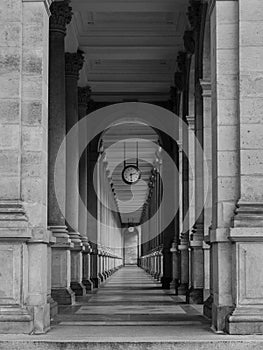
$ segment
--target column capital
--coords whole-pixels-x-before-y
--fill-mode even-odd
[[[194,130],[195,126],[195,117],[192,115],[188,115],[190,116],[186,116],[186,119],[190,129]]]
[[[50,26],[49,24],[50,31],[54,32],[60,32],[64,34],[65,36],[66,32],[66,25],[70,23],[73,14],[72,12],[72,8],[69,6],[70,0],[65,0],[63,1],[55,1],[51,3],[50,10],[51,14],[50,19]]]
[[[188,14],[187,12],[189,22],[193,30],[198,30],[200,26],[201,22],[201,1],[199,0],[190,0],[190,4],[188,8]]]
[[[207,80],[204,80],[200,79],[199,81],[202,92],[202,96],[205,97],[211,97],[211,81]]]
[[[65,72],[66,76],[68,76],[75,77],[77,80],[79,77],[79,72],[82,68],[84,63],[84,53],[80,50],[76,51],[78,52],[72,53],[68,53],[70,52],[65,53]]]

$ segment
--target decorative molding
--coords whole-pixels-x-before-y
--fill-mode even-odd
[[[256,203],[250,202],[245,202],[239,201],[237,205],[237,207],[235,211],[235,215],[233,219],[233,227],[236,228],[240,228],[244,227],[248,228],[263,227],[263,203],[257,202]],[[263,240],[263,235],[262,238]]]
[[[65,53],[65,73],[67,77],[72,76],[70,77],[75,77],[77,80],[79,77],[79,73],[83,66],[84,62],[84,55],[83,51],[79,50],[75,53],[68,53],[70,52]]]
[[[195,117],[192,115],[188,115],[190,116],[186,116],[186,118],[188,125],[190,129],[194,130],[195,126]]]
[[[202,91],[202,96],[205,97],[211,97],[211,81],[203,80],[200,79],[199,81]]]
[[[12,239],[19,240],[27,240],[31,238],[31,233],[29,229],[28,222],[28,218],[24,207],[22,202],[17,200],[0,200],[0,240]]]
[[[50,19],[50,26],[49,24],[50,31],[54,31],[63,33],[65,36],[66,32],[66,25],[70,23],[71,20],[73,15],[72,10],[73,9],[69,6],[70,0],[65,0],[63,1],[56,1],[51,4],[50,9],[51,14]]]

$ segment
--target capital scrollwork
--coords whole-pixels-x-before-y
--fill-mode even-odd
[[[189,22],[193,30],[198,30],[200,26],[201,22],[201,1],[199,0],[190,0],[190,4],[188,8],[188,16]]]
[[[57,31],[63,33],[65,36],[66,32],[66,25],[69,24],[72,18],[73,13],[72,12],[72,8],[69,6],[70,0],[64,0],[62,1],[53,1],[50,7],[50,11],[51,13],[49,25],[50,31]]]
[[[80,50],[76,51],[78,52],[72,53],[68,53],[70,52],[65,53],[65,72],[66,76],[70,76],[74,77],[78,79],[79,77],[79,73],[83,66],[84,62],[84,52],[83,52]]]

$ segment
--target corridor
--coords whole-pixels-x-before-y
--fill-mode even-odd
[[[149,329],[154,326],[175,327],[174,331],[179,335],[181,331],[181,327],[186,326],[188,330],[192,328],[199,328],[209,329],[209,324],[202,314],[202,305],[188,305],[184,303],[183,298],[173,295],[172,290],[168,291],[161,290],[161,284],[157,282],[142,269],[136,266],[128,266],[120,269],[99,288],[96,292],[85,297],[78,297],[76,305],[67,307],[61,307],[59,314],[54,322],[55,327],[72,329],[72,326],[85,327],[87,332],[90,333],[94,326],[101,326],[102,334],[111,334],[111,336],[139,336],[140,333],[145,335],[145,330],[149,330],[150,334],[154,334],[155,330]],[[160,328],[156,327],[156,331],[160,333]],[[135,326],[127,329],[124,326]]]

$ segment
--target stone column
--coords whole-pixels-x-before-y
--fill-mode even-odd
[[[85,207],[83,207],[80,202],[79,208],[79,212],[78,221],[79,225],[78,228],[81,235],[81,239],[84,246],[83,257],[83,278],[82,282],[88,291],[93,289],[93,284],[90,279],[90,257],[91,249],[87,235],[88,233],[87,197],[88,191],[87,181],[88,181],[87,167],[88,155],[87,149],[85,149],[79,160],[79,190],[80,200],[84,203]],[[88,105],[90,101],[90,95],[91,91],[89,87],[78,87],[78,110],[79,120],[80,120],[87,115]]]
[[[204,203],[204,182],[203,173],[204,175],[203,166],[203,154],[202,150],[203,146],[203,122],[202,107],[201,88],[198,84],[195,91],[195,142],[195,216],[196,220],[192,232],[190,239],[191,255],[191,286],[189,292],[189,303],[203,303],[204,272],[204,257],[203,250],[204,228],[204,213],[203,209]]]
[[[210,239],[213,259],[212,264],[213,271],[211,275],[213,279],[212,327],[218,332],[226,330],[226,317],[233,307],[232,287],[231,283],[233,276],[233,258],[232,244],[228,238],[235,208],[239,195],[239,172],[238,151],[239,143],[238,136],[239,132],[238,121],[238,61],[235,57],[238,57],[238,1],[215,1],[210,9],[211,25],[211,78],[212,100],[212,228],[210,234]]]
[[[203,134],[204,138],[203,140],[204,158],[206,171],[204,173],[204,188],[205,192],[204,205],[204,238],[205,242],[203,242],[204,260],[204,296],[205,300],[209,295],[210,283],[210,244],[209,236],[210,229],[212,222],[212,139],[211,122],[212,124],[211,115],[211,82],[207,80],[201,80],[200,83],[202,88],[203,104]]]
[[[203,244],[204,256],[204,299],[206,299],[204,306],[204,313],[207,317],[211,317],[212,298],[211,291],[212,291],[210,278],[210,274],[212,259],[210,256],[210,232],[212,221],[212,131],[211,126],[212,122],[211,109],[211,80],[203,80],[200,82],[202,87],[203,105],[203,110],[204,130],[203,128],[204,140],[203,144],[204,148],[204,154],[205,166],[207,171],[204,174],[204,188],[206,192],[205,194],[204,211],[204,240]]]
[[[65,97],[65,70],[64,47],[64,39],[66,32],[66,25],[70,22],[72,14],[67,1],[53,2],[50,8],[51,14],[49,26],[49,127],[48,150],[48,225],[53,235],[56,239],[56,243],[52,247],[52,297],[60,304],[70,304],[74,303],[74,294],[70,287],[70,254],[69,250],[72,246],[67,230],[64,217],[60,210],[56,197],[54,185],[54,170],[57,153],[66,134]],[[58,166],[59,175],[58,190],[66,196],[66,150],[64,150],[64,161]],[[65,201],[64,204],[63,202],[65,212]]]
[[[263,117],[262,113],[263,103],[262,97],[263,67],[262,55],[263,49],[262,34],[263,22],[263,2],[254,0],[248,1],[241,0],[236,4],[232,4],[236,12],[238,11],[238,19],[239,27],[235,31],[239,36],[239,51],[237,55],[239,59],[234,68],[238,68],[238,99],[239,129],[236,134],[239,151],[237,157],[240,161],[239,174],[239,186],[240,194],[234,219],[233,226],[230,230],[230,239],[232,243],[232,267],[233,271],[232,288],[232,294],[234,306],[234,310],[227,320],[227,331],[231,334],[263,334],[263,295],[262,288],[263,282],[262,267],[263,245],[263,140]],[[229,69],[233,68],[229,64]]]
[[[82,282],[83,267],[82,264],[82,254],[83,246],[80,234],[78,231],[78,194],[77,187],[78,181],[75,170],[78,166],[79,158],[79,149],[78,140],[73,144],[66,143],[66,218],[68,225],[70,238],[74,246],[71,250],[71,289],[78,295],[84,295],[86,290]],[[78,88],[77,84],[79,76],[79,71],[82,69],[84,60],[83,53],[79,51],[75,53],[65,53],[65,70],[66,92],[66,128],[68,133],[74,125],[78,122]]]

